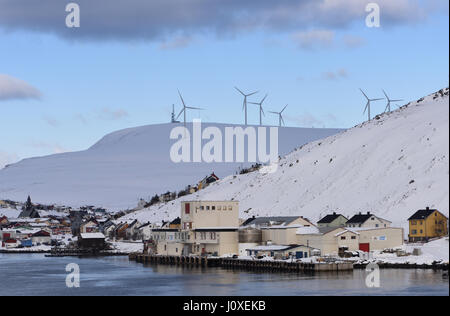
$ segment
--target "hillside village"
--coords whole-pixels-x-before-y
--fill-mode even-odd
[[[419,258],[427,242],[434,243],[438,239],[441,250],[426,258],[426,262],[441,261],[448,262],[448,203],[448,187],[441,171],[446,169],[448,181],[448,149],[439,145],[448,137],[440,131],[449,123],[443,114],[448,113],[448,88],[408,104],[395,111],[376,116],[373,121],[364,123],[341,134],[305,145],[280,160],[278,170],[274,173],[259,172],[266,167],[258,164],[221,180],[213,173],[180,191],[155,195],[149,200],[141,199],[135,208],[112,213],[103,208],[88,206],[75,208],[63,206],[33,204],[30,197],[23,203],[0,199],[1,251],[50,251],[57,249],[92,252],[105,251],[120,253],[140,252],[157,255],[182,256],[244,257],[282,259],[294,257],[298,260],[336,258],[394,257],[415,262],[411,255]],[[418,151],[398,147],[398,142],[389,145],[390,151],[399,151],[388,158],[386,150],[376,159],[378,163],[389,164],[390,173],[368,172],[370,145],[366,139],[377,137],[381,143],[391,140],[387,136],[393,128],[399,126],[407,132],[410,128],[421,136],[414,148],[429,146],[419,158]],[[389,189],[391,194],[369,207],[363,195],[373,183],[382,183],[379,177],[393,179],[376,188],[380,190]],[[352,164],[338,155],[336,145],[340,148],[339,155],[364,156],[364,163],[354,160]],[[360,182],[353,180],[364,175],[365,190],[359,190]],[[418,161],[424,162],[417,171],[411,166]],[[419,192],[427,193],[430,204],[423,204],[424,193]],[[334,203],[322,206],[332,196]],[[316,192],[321,199],[311,196],[310,192]],[[356,152],[351,150],[355,145],[359,147]],[[367,200],[373,198],[370,194],[366,194]]]
[[[254,260],[311,260],[315,261],[353,259],[367,259],[375,253],[386,254],[401,258],[412,256],[420,258],[420,247],[428,242],[446,238],[447,248],[441,249],[448,252],[448,218],[436,209],[424,208],[411,213],[410,217],[404,220],[409,224],[408,239],[405,241],[403,228],[392,226],[391,222],[368,212],[355,214],[350,218],[335,212],[328,214],[315,223],[300,215],[292,216],[250,217],[245,219],[239,218],[239,201],[190,201],[182,202],[179,216],[168,222],[152,223],[142,223],[137,220],[120,221],[101,209],[94,209],[87,207],[77,210],[70,210],[67,216],[55,216],[41,217],[38,210],[42,205],[33,205],[29,197],[27,202],[23,204],[18,218],[0,217],[0,240],[3,251],[27,251],[50,252],[56,249],[68,251],[97,254],[102,251],[118,252],[114,245],[122,244],[122,253],[139,252],[150,255],[179,256],[250,258]],[[435,262],[448,263],[448,258],[433,258]],[[2,201],[2,205],[12,206],[12,201]],[[406,250],[409,245],[415,246],[409,254]],[[127,243],[133,247],[127,249]]]

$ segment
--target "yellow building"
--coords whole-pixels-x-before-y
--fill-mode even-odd
[[[448,235],[448,225],[447,227],[448,218],[437,210],[428,208],[419,210],[413,215],[408,219],[409,223],[409,242],[422,241],[427,241],[431,238],[441,237]]]

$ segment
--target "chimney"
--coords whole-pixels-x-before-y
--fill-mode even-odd
[[[336,212],[333,212],[333,215],[336,215]]]
[[[370,211],[366,213],[368,214],[366,215],[370,215]]]
[[[363,213],[359,212],[359,216],[360,215]]]
[[[427,212],[429,209],[428,205],[426,208]]]

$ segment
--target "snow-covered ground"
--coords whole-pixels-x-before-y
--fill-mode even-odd
[[[368,261],[373,261],[379,263],[400,264],[404,264],[406,263],[411,264],[426,265],[430,265],[435,262],[444,263],[449,263],[449,242],[448,237],[446,237],[423,244],[407,244],[399,248],[405,250],[407,254],[412,254],[414,249],[418,249],[420,254],[416,256],[412,255],[402,256],[398,256],[395,254],[386,253],[382,253],[378,251],[373,253],[373,257]]]
[[[19,248],[11,248],[7,249],[6,247],[2,247],[1,242],[0,244],[0,251],[15,252],[50,252],[51,248],[51,246],[43,245],[29,247]]]
[[[0,208],[0,217],[5,216],[9,218],[18,218],[22,210],[18,209],[4,208]],[[69,214],[65,212],[52,211],[51,209],[50,211],[38,210],[38,212],[41,218],[46,218],[50,216],[63,217],[67,216]]]
[[[110,242],[112,247],[115,249],[108,252],[117,253],[126,253],[124,254],[133,253],[142,253],[143,251],[143,245],[142,241],[120,241],[116,242]]]
[[[19,210],[8,208],[0,208],[0,217],[5,216],[9,218],[18,218],[21,211]]]
[[[170,131],[181,124],[159,124],[126,129],[108,134],[90,148],[84,151],[67,153],[26,159],[0,170],[0,199],[8,199],[25,202],[27,195],[31,195],[34,203],[53,204],[77,207],[85,205],[94,205],[112,210],[134,208],[141,197],[148,200],[155,194],[162,194],[168,191],[179,191],[190,185],[198,183],[202,178],[214,172],[218,177],[224,177],[235,173],[242,164],[238,163],[173,163],[170,158],[170,148],[176,141],[169,139]],[[308,142],[324,138],[342,131],[338,129],[304,128],[281,127],[279,131],[279,155],[285,155],[295,148]],[[201,127],[216,126],[223,131],[225,127],[231,125],[204,123]],[[192,124],[188,124],[187,128],[192,129]]]
[[[315,222],[331,211],[339,212],[349,217],[358,212],[371,212],[392,222],[392,226],[403,227],[407,233],[407,219],[417,210],[427,206],[436,208],[448,217],[449,211],[449,110],[448,88],[442,95],[438,93],[411,103],[391,113],[382,114],[378,119],[367,122],[341,133],[322,140],[312,142],[289,154],[280,161],[278,170],[271,174],[262,174],[258,172],[236,176],[230,176],[198,192],[164,204],[155,205],[149,208],[127,215],[125,219],[137,219],[141,222],[169,220],[180,215],[180,202],[186,200],[235,200],[240,202],[240,216],[245,219],[251,216],[284,215],[302,215]]]

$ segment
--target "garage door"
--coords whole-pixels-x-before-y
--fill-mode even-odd
[[[368,243],[360,243],[359,245],[359,249],[360,251],[369,252],[370,250],[370,244]]]

